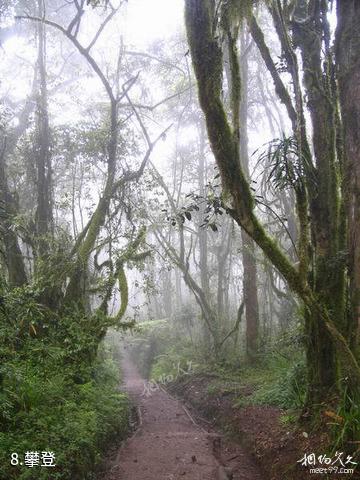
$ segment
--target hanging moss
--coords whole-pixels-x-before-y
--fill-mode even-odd
[[[128,304],[128,284],[126,276],[122,263],[120,267],[119,265],[117,276],[118,284],[120,295],[121,302],[120,307],[117,313],[114,318],[115,325],[116,324],[118,324],[124,315],[126,311]]]
[[[142,261],[149,256],[151,252],[149,250],[143,252],[137,253],[145,238],[146,234],[146,227],[144,226],[140,228],[140,230],[135,239],[129,243],[119,257],[117,258],[116,263],[115,274],[110,277],[107,292],[103,301],[98,310],[104,312],[107,310],[107,303],[111,297],[112,291],[117,280],[120,296],[120,307],[115,316],[109,318],[109,323],[112,325],[118,325],[125,314],[128,304],[128,284],[124,266],[129,262],[138,262]]]
[[[225,0],[222,5],[221,20],[223,23],[225,20],[225,24],[231,28],[237,28],[238,24],[251,15],[253,10],[258,2],[255,0],[241,0],[243,1],[235,0]]]

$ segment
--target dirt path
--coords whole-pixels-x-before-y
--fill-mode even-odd
[[[221,447],[221,437],[212,431],[208,431],[193,421],[191,416],[180,401],[174,399],[164,391],[160,389],[144,395],[145,382],[130,359],[128,353],[124,349],[122,365],[124,380],[124,389],[129,393],[139,410],[140,424],[136,432],[117,453],[112,466],[105,480],[224,480],[230,478],[234,480],[262,480],[262,477],[252,462],[239,447],[235,449]]]

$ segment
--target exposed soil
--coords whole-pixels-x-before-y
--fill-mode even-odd
[[[159,388],[147,390],[148,385],[143,379],[132,362],[126,350],[124,350],[122,365],[124,377],[124,388],[130,395],[138,410],[139,425],[135,432],[113,456],[109,461],[109,469],[105,476],[105,480],[225,480],[229,479],[238,480],[264,480],[264,476],[260,471],[251,457],[243,448],[222,438],[214,429],[197,422],[182,402],[174,398],[170,394]]]
[[[351,474],[332,474],[328,476],[323,473],[310,473],[309,467],[304,467],[298,462],[304,455],[313,452],[318,455],[326,452],[329,438],[325,428],[322,432],[312,432],[307,428],[305,420],[303,428],[295,428],[295,425],[285,425],[279,420],[284,412],[279,408],[268,406],[256,406],[234,407],[235,396],[231,391],[228,384],[224,383],[224,389],[219,382],[219,378],[212,375],[202,374],[187,376],[181,378],[167,388],[170,392],[179,396],[214,425],[229,433],[232,437],[237,439],[245,449],[253,455],[263,472],[263,479],[274,480],[323,480],[330,478],[356,479],[360,478],[358,473]],[[241,396],[245,397],[251,394],[251,387],[245,385],[236,391],[236,397]],[[216,385],[216,390],[208,387],[212,385]]]

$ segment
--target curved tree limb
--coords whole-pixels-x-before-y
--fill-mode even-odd
[[[238,145],[234,143],[234,138],[221,97],[223,64],[222,53],[213,29],[213,20],[212,16],[213,0],[185,0],[185,14],[187,33],[194,69],[198,84],[198,92],[200,104],[205,116],[209,139],[221,176],[223,186],[231,203],[230,213],[236,221],[260,247],[287,282],[289,286],[303,301],[310,310],[317,313],[320,320],[325,326],[342,358],[346,363],[345,367],[352,375],[360,386],[360,368],[346,340],[336,327],[325,306],[316,298],[308,285],[304,283],[304,277],[280,249],[275,240],[268,235],[254,212],[254,201],[250,188],[240,164]]]
[[[87,47],[82,46],[75,36],[62,26],[55,22],[47,19],[34,16],[26,15],[21,15],[14,18],[21,20],[29,20],[37,22],[43,23],[56,29],[61,32],[69,39],[79,52],[79,53],[85,57],[87,61],[101,81],[111,101],[112,102],[116,102],[115,97],[112,89],[110,84],[108,80],[93,57],[91,56]]]

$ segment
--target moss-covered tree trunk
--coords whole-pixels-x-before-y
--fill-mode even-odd
[[[12,287],[18,287],[26,284],[27,278],[23,256],[19,244],[18,237],[12,226],[12,216],[17,213],[17,206],[14,198],[9,189],[6,171],[6,145],[4,142],[4,146],[0,155],[0,227],[2,236],[3,254],[8,283]],[[5,142],[5,138],[2,140]]]
[[[105,188],[103,193],[85,231],[83,237],[76,250],[76,258],[66,291],[65,298],[65,305],[77,303],[79,307],[86,309],[87,301],[87,286],[88,262],[101,229],[104,224],[113,192],[113,188],[115,176],[115,170],[117,146],[117,139],[118,131],[116,109],[116,102],[113,102],[111,110],[110,135],[110,140],[108,146],[108,167],[107,178]]]
[[[246,351],[248,360],[252,362],[256,360],[259,344],[259,310],[257,280],[257,269],[255,251],[255,244],[252,238],[242,229],[241,233],[242,241],[243,284],[243,290],[245,309],[246,331]],[[248,57],[246,53],[246,49],[245,38],[248,36],[243,32],[241,44],[241,60],[240,64],[241,74],[241,94],[239,114],[240,114],[240,121],[239,125],[240,133],[240,161],[245,174],[248,180],[250,179],[249,164],[248,139],[248,128],[247,124],[248,120]]]
[[[208,234],[207,229],[203,228],[199,223],[198,230],[199,250],[200,284],[206,298],[209,300],[210,294],[208,259]],[[199,193],[201,197],[206,197],[206,190],[205,186],[206,180],[206,170],[205,137],[206,135],[205,126],[202,122],[199,128],[199,134],[200,138],[199,147],[198,166],[197,164],[198,171]],[[204,318],[202,320],[202,333],[204,345],[206,350],[210,349],[211,337],[208,326]],[[204,215],[205,205],[201,204],[200,207],[200,215]]]
[[[241,80],[234,39],[229,37],[230,29],[224,28],[232,47],[229,57],[231,63],[232,85],[232,127],[225,111],[222,98],[222,83],[223,61],[218,32],[214,27],[218,20],[214,15],[214,0],[186,0],[186,21],[188,40],[198,85],[199,101],[205,115],[210,142],[221,176],[229,211],[235,220],[264,252],[286,281],[291,289],[303,300],[308,315],[305,325],[308,341],[309,393],[309,401],[313,404],[332,395],[340,376],[351,378],[353,385],[360,385],[360,368],[344,332],[344,267],[340,249],[342,245],[339,228],[339,188],[334,153],[335,137],[333,129],[335,114],[332,96],[325,107],[322,102],[318,111],[310,109],[314,123],[313,141],[316,160],[316,167],[311,163],[310,152],[307,143],[302,99],[296,60],[287,31],[283,31],[283,20],[278,30],[293,79],[296,113],[294,129],[303,170],[301,178],[296,187],[297,209],[299,225],[299,266],[293,265],[274,239],[269,236],[254,211],[255,204],[248,181],[239,161],[239,131],[234,120],[238,118],[238,106],[240,102]],[[305,75],[313,75],[314,87],[310,89],[309,78],[305,80],[310,102],[315,101],[321,84],[315,83],[320,80],[326,82],[331,79],[331,75],[318,74],[320,66],[316,64],[316,70],[307,70]],[[310,246],[313,250],[314,268],[309,275],[310,259]],[[309,62],[315,63],[317,52],[310,54]],[[323,12],[318,12],[318,18],[324,19]],[[310,225],[309,220],[308,195],[310,200]],[[313,33],[318,35],[318,24]],[[279,9],[279,4],[275,2],[275,9]],[[311,245],[311,237],[316,237]],[[313,36],[311,40],[320,41]],[[327,4],[321,3],[323,9]],[[275,17],[280,16],[277,10]]]
[[[36,180],[37,202],[35,219],[37,251],[36,253],[40,258],[48,252],[50,240],[47,236],[51,233],[53,220],[52,215],[52,174],[50,144],[50,134],[47,95],[46,62],[46,34],[45,25],[39,22],[37,25],[38,47],[37,70],[37,96],[36,119],[36,138],[34,155],[36,168]],[[43,2],[38,0],[38,14],[40,18],[44,15],[43,6]]]
[[[347,246],[349,255],[348,266],[348,275],[350,290],[351,312],[345,330],[353,348],[359,359],[360,325],[360,20],[360,2],[353,0],[337,0],[337,17],[338,25],[336,33],[336,48],[337,70],[340,94],[341,113],[343,122],[345,161],[344,170],[344,189],[348,229]]]
[[[316,189],[309,188],[312,242],[312,258],[313,268],[309,275],[309,280],[315,296],[322,301],[332,315],[333,320],[340,332],[344,333],[345,305],[345,263],[340,251],[344,234],[341,230],[340,211],[341,205],[339,175],[339,161],[337,157],[336,136],[337,92],[333,76],[333,60],[330,48],[330,27],[326,19],[327,7],[318,2],[314,8],[312,15],[304,8],[297,13],[297,22],[293,28],[294,43],[299,46],[301,52],[304,72],[304,85],[307,97],[307,107],[310,113],[313,128],[312,140],[316,170]],[[305,324],[308,367],[308,403],[313,404],[320,403],[327,395],[337,390],[337,362],[335,346],[330,334],[316,312],[307,312]],[[298,18],[301,13],[304,18]]]
[[[7,187],[6,178],[0,173],[0,200],[1,204],[0,209],[0,224],[2,232],[2,239],[4,250],[5,267],[7,272],[7,278],[8,282],[11,287],[19,287],[27,283],[27,277],[22,253],[19,244],[17,235],[11,224],[11,217],[14,213],[14,209],[12,205],[13,201]],[[2,162],[0,162],[0,172],[3,170]]]

